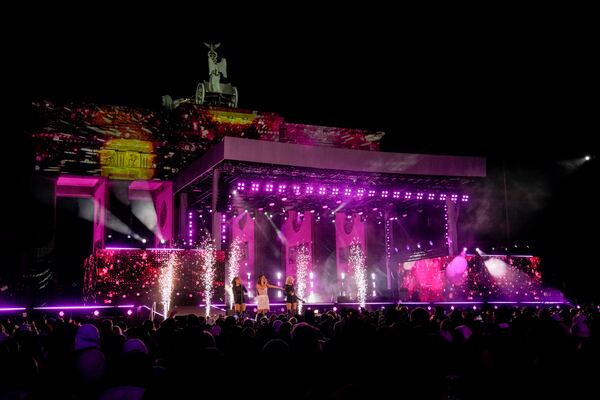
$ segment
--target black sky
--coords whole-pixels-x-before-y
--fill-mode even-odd
[[[545,157],[556,158],[577,156],[589,151],[593,88],[597,66],[592,49],[591,26],[539,19],[531,21],[517,15],[507,21],[486,15],[479,19],[421,15],[415,21],[408,15],[386,16],[386,10],[345,15],[340,13],[294,12],[277,15],[256,13],[238,14],[153,11],[150,15],[102,9],[82,16],[61,15],[31,20],[32,33],[24,59],[29,96],[59,100],[86,100],[103,103],[159,106],[161,95],[191,96],[198,81],[207,79],[206,42],[223,42],[218,54],[227,58],[230,81],[240,88],[240,108],[278,112],[290,121],[386,131],[385,150],[484,155],[511,152],[521,154],[540,153],[541,141],[556,133],[564,138],[546,143]]]

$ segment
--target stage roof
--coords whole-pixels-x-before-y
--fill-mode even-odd
[[[473,157],[380,152],[323,147],[264,141],[231,137],[225,137],[222,141],[181,171],[174,179],[174,192],[188,190],[200,184],[215,167],[220,166],[228,176],[246,177],[252,175],[263,179],[270,178],[277,179],[278,175],[287,178],[294,176],[299,179],[356,180],[367,180],[371,183],[388,183],[398,182],[428,185],[456,186],[486,176],[486,158]]]

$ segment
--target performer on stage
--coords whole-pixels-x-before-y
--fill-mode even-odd
[[[293,316],[296,312],[298,308],[298,300],[303,301],[303,300],[298,298],[295,293],[294,282],[294,278],[291,276],[287,276],[284,289],[286,296],[286,305],[287,311],[289,316]]]
[[[246,287],[241,283],[241,278],[237,276],[232,279],[232,289],[234,301],[234,311],[241,316],[245,313],[246,309],[245,295],[247,291]]]
[[[257,312],[260,313],[267,314],[270,308],[269,303],[268,293],[268,289],[271,288],[283,290],[283,288],[273,285],[269,284],[267,279],[265,275],[261,274],[258,278],[256,286],[257,294],[258,294],[256,298],[257,302]]]

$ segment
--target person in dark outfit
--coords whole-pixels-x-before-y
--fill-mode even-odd
[[[234,277],[232,281],[232,289],[234,301],[234,311],[240,315],[244,314],[246,310],[246,306],[245,295],[247,293],[247,289],[245,287],[241,282],[240,277]]]
[[[294,285],[294,278],[291,276],[287,276],[285,284],[284,289],[286,296],[286,305],[287,311],[289,315],[293,315],[297,312],[298,306],[298,300],[302,300],[296,296]]]

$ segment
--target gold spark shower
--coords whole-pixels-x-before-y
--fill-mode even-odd
[[[233,308],[233,293],[232,288],[230,284],[235,277],[239,275],[240,262],[242,254],[241,253],[241,241],[237,236],[230,245],[229,254],[228,266],[227,271],[226,286],[230,301],[230,308]]]
[[[161,299],[163,304],[164,316],[165,320],[168,316],[168,313],[170,308],[171,298],[172,293],[173,289],[174,272],[176,261],[174,253],[170,253],[168,259],[167,266],[162,268],[161,275],[159,279],[160,288],[161,292]]]
[[[305,299],[307,283],[308,271],[309,265],[311,261],[311,257],[308,244],[304,243],[305,244],[298,245],[297,249],[296,264],[296,270],[297,296],[301,299]],[[302,313],[303,302],[299,302],[298,307],[298,313]]]
[[[357,297],[360,307],[365,307],[366,303],[367,279],[366,275],[365,256],[361,246],[356,239],[350,244],[350,254],[348,262],[349,265],[352,269],[357,289]]]
[[[202,264],[201,269],[203,277],[206,309],[206,317],[210,317],[210,310],[213,293],[213,284],[215,276],[215,263],[216,261],[214,244],[212,239],[208,238],[203,241],[201,245],[202,255]]]

